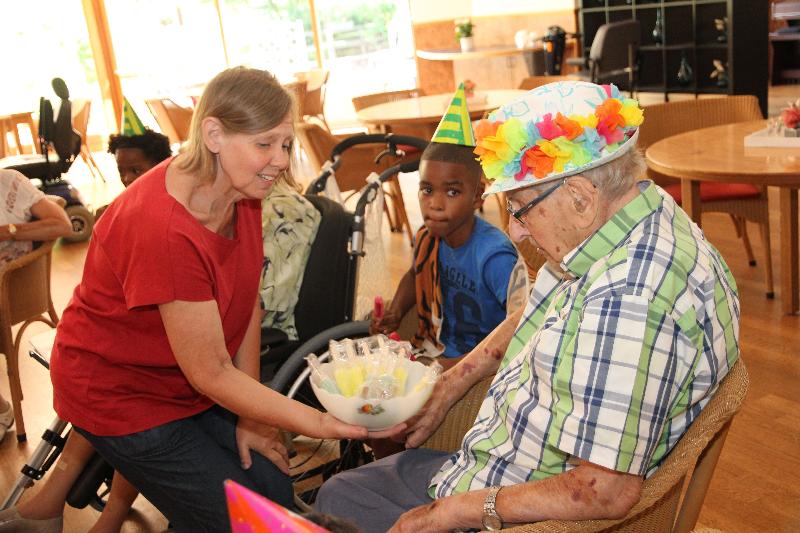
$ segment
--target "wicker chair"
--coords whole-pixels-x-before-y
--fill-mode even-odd
[[[43,322],[54,328],[59,319],[52,302],[50,287],[51,254],[55,241],[47,241],[31,252],[8,263],[4,268],[0,268],[0,351],[6,355],[10,388],[18,442],[26,441],[26,436],[22,408],[23,393],[20,380],[18,361],[19,351],[23,333],[32,322]],[[15,335],[12,332],[12,326],[22,323]]]
[[[390,166],[386,163],[375,164],[375,158],[383,149],[377,146],[361,145],[350,148],[343,155],[343,165],[335,172],[336,183],[342,193],[359,191],[366,183],[366,179],[371,172],[380,172]],[[308,156],[314,172],[319,173],[324,163],[330,156],[335,145],[346,137],[335,136],[316,123],[306,122],[297,123],[296,134]],[[388,205],[384,203],[385,212],[393,231],[402,231],[404,227],[410,243],[413,238],[398,178],[394,176],[386,182],[388,189],[385,193],[391,201],[393,208],[390,212]]]
[[[564,521],[553,520],[507,528],[506,531],[518,533],[624,531],[639,532],[670,531],[680,533],[691,531],[695,524],[733,417],[741,406],[748,388],[749,381],[744,362],[739,358],[712,398],[656,472],[643,483],[641,499],[624,518],[616,520]],[[458,448],[465,433],[472,425],[491,381],[488,377],[476,384],[450,412],[440,428],[429,439],[423,446],[443,451],[451,451]]]
[[[575,76],[565,75],[558,76],[557,74],[552,76],[532,76],[523,79],[519,85],[518,89],[523,90],[530,90],[549,83],[564,81],[575,81],[581,79]]]
[[[644,107],[645,119],[640,128],[638,146],[643,150],[660,139],[688,131],[730,123],[763,119],[757,97],[750,95],[738,95],[718,98],[696,99],[652,105]],[[760,228],[764,250],[766,294],[769,299],[774,297],[768,201],[766,188],[747,184],[702,182],[700,186],[702,212],[727,212],[732,218],[737,235],[742,238],[749,264],[754,267],[756,263],[746,228],[746,220],[758,224]],[[664,187],[680,205],[682,199],[679,182],[648,169],[648,177]]]

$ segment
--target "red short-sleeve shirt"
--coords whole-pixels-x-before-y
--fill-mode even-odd
[[[255,305],[263,257],[260,201],[242,200],[236,204],[236,236],[231,240],[207,229],[166,191],[165,176],[169,159],[142,176],[111,204],[95,228],[84,266],[83,277],[59,323],[51,361],[51,377],[54,387],[54,408],[60,417],[94,434],[105,436],[130,434],[198,413],[212,406],[212,401],[195,390],[180,370],[170,347],[157,305],[174,301],[217,301],[226,343],[231,357],[238,351]]]

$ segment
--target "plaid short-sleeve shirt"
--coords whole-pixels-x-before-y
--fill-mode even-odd
[[[431,496],[441,497],[495,485],[510,485],[540,479],[570,470],[577,458],[615,470],[640,475],[650,475],[703,408],[721,380],[738,357],[739,305],[735,280],[718,252],[665,192],[650,182],[641,182],[640,194],[565,258],[561,265],[566,275],[556,275],[545,266],[540,270],[523,316],[471,430],[465,436],[461,446],[430,483]]]

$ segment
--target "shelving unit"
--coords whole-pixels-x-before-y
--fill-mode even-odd
[[[758,0],[581,0],[579,10],[580,29],[584,51],[588,50],[599,27],[604,24],[633,18],[641,21],[642,29],[639,51],[638,91],[663,92],[665,99],[674,93],[705,94],[755,94],[759,99],[762,110],[766,115],[767,108],[768,68],[768,27],[769,7],[767,2]],[[713,60],[720,60],[727,66],[728,84],[722,87],[710,75],[714,70]],[[694,74],[691,83],[678,83],[677,74],[683,56]],[[662,43],[654,41],[653,30],[660,11],[662,27]],[[715,26],[715,19],[727,18],[726,30],[720,33]]]

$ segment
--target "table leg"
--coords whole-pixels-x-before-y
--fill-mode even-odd
[[[682,203],[682,208],[699,227],[702,227],[701,222],[701,217],[700,182],[698,181],[686,179],[681,179]]]
[[[780,224],[781,230],[780,234],[781,250],[781,289],[782,307],[785,314],[796,314],[800,305],[800,297],[798,284],[800,275],[800,267],[798,263],[798,189],[780,187]]]

